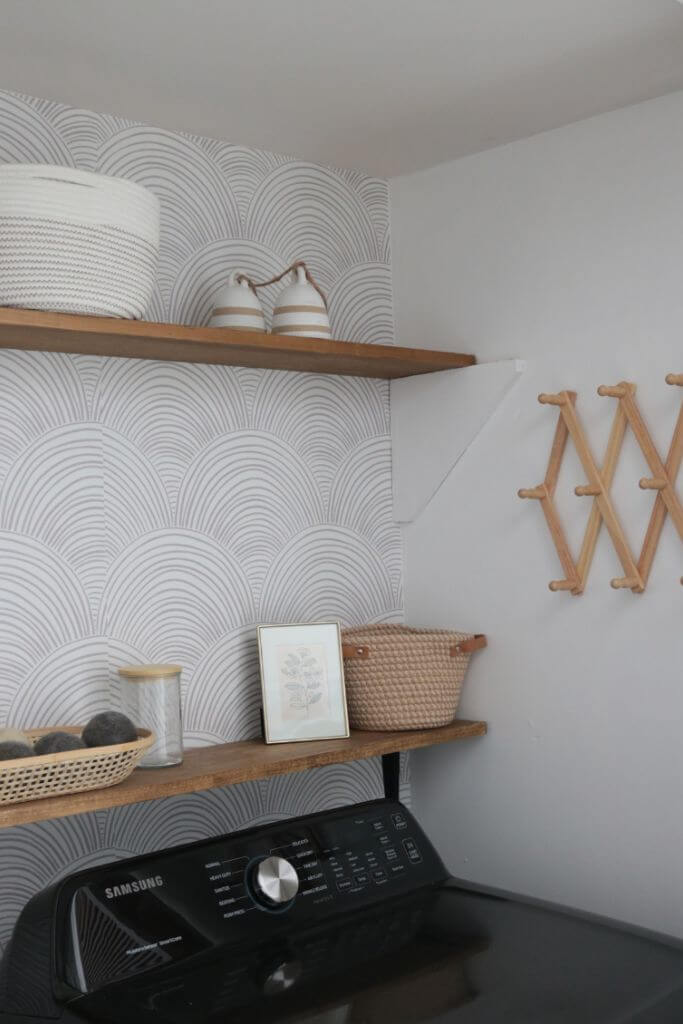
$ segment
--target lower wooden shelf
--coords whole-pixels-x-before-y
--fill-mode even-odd
[[[305,770],[326,765],[348,762],[385,754],[408,750],[484,735],[487,730],[486,722],[457,720],[441,728],[402,732],[376,732],[354,731],[349,739],[266,745],[259,739],[186,750],[183,764],[167,768],[136,769],[128,779],[113,787],[66,796],[47,798],[0,808],[0,828],[57,818],[198,791]]]

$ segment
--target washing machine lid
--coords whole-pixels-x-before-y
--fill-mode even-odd
[[[340,920],[282,933],[259,943],[195,959],[191,967],[175,964],[84,996],[70,1007],[80,1018],[99,1024],[120,1024],[121,1020],[144,1024],[269,1024],[291,1022],[362,1024],[417,1024],[439,1018],[476,997],[476,992],[468,972],[468,961],[486,948],[486,938],[472,932],[468,922],[436,925],[435,910],[443,896],[437,889],[429,888],[350,914]]]
[[[500,1024],[677,1024],[683,1019],[683,951],[681,945],[552,908],[480,893],[451,882],[395,897],[337,919],[266,937],[256,945],[201,956],[192,964],[178,964],[114,984],[71,1004],[67,1011],[95,1024],[236,1024]]]

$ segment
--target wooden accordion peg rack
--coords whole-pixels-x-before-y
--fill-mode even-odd
[[[538,395],[540,404],[558,406],[559,414],[544,481],[536,487],[517,491],[520,498],[539,500],[564,572],[564,578],[551,581],[548,587],[553,591],[568,591],[575,596],[584,592],[601,526],[604,522],[625,574],[611,581],[612,588],[642,593],[648,580],[666,516],[670,516],[683,542],[683,508],[674,487],[683,456],[683,402],[666,459],[662,462],[635,400],[636,384],[624,381],[615,386],[599,386],[599,396],[616,398],[618,402],[603,463],[600,468],[594,458],[575,408],[577,394],[572,391]],[[653,476],[640,478],[639,486],[643,489],[656,491],[656,496],[645,537],[637,562],[633,556],[610,495],[610,490],[626,430],[630,426]],[[554,496],[562,460],[569,437],[573,442],[588,482],[577,486],[575,496],[593,498],[592,506],[578,561],[573,560],[554,501]],[[683,387],[683,374],[671,374],[665,378],[668,385]]]

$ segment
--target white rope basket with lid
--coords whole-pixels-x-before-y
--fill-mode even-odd
[[[0,305],[128,318],[142,318],[151,298],[157,269],[159,248],[159,201],[153,193],[135,182],[67,167],[36,164],[0,164]]]

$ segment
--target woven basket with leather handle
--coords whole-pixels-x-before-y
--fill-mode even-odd
[[[350,725],[354,728],[369,730],[403,730],[438,727],[450,723],[456,716],[463,681],[471,653],[486,646],[486,636],[447,630],[420,629],[399,625],[370,625],[345,629],[342,633],[346,690]]]

